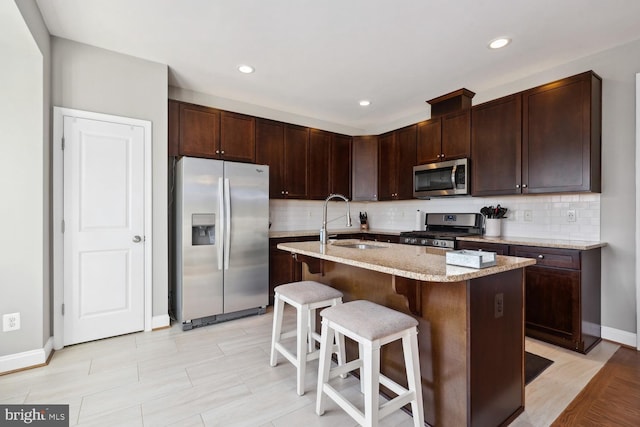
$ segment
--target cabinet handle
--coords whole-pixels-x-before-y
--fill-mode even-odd
[[[515,188],[516,187],[518,189],[521,187],[520,184],[516,184]]]
[[[541,254],[536,258],[540,259],[544,259],[544,255]]]
[[[223,151],[222,149],[221,154],[224,155],[225,153],[224,149]]]
[[[286,191],[285,194],[288,195],[289,193],[290,192]]]
[[[527,188],[527,184],[523,184],[522,187],[523,188]]]
[[[216,154],[220,154],[220,150],[216,150]]]

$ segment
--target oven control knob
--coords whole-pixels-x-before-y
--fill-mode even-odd
[[[425,239],[421,239],[420,244],[421,245],[426,246],[427,244],[427,240]]]

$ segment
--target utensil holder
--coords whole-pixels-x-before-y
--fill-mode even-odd
[[[485,218],[485,237],[497,237],[501,235],[501,222],[503,221],[499,218]]]

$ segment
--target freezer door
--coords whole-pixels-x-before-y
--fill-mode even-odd
[[[178,251],[178,267],[180,271],[178,279],[182,282],[179,286],[181,312],[177,316],[184,322],[223,313],[223,213],[222,194],[223,182],[223,161],[184,157],[178,162],[176,175],[178,190],[177,211],[179,220]]]
[[[259,165],[225,162],[225,187],[229,188],[228,199],[228,216],[226,221],[230,227],[225,231],[229,232],[225,247],[225,261],[224,312],[228,313],[268,305],[268,281],[269,263],[268,248],[269,194],[269,166]]]

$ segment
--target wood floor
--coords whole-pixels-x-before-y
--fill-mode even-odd
[[[296,395],[295,369],[281,358],[278,367],[269,367],[269,356],[272,312],[184,332],[178,326],[158,331],[132,334],[68,347],[54,353],[48,366],[0,376],[0,404],[69,404],[71,426],[242,426],[275,427],[306,426],[353,427],[356,423],[331,401],[324,416],[318,417],[314,410],[316,393],[314,385],[317,379],[317,361],[312,362],[307,371],[307,390],[304,396]],[[517,427],[550,426],[620,346],[603,341],[586,356],[527,338],[526,350],[555,361],[552,365],[525,387],[525,411],[511,425]],[[384,419],[380,426],[407,427],[412,425],[412,419],[405,413],[398,412]],[[355,377],[348,377],[336,385],[353,399],[362,398]],[[295,313],[285,309],[286,326],[295,327]]]
[[[640,353],[634,349],[621,347],[555,421],[552,426],[640,426]]]

